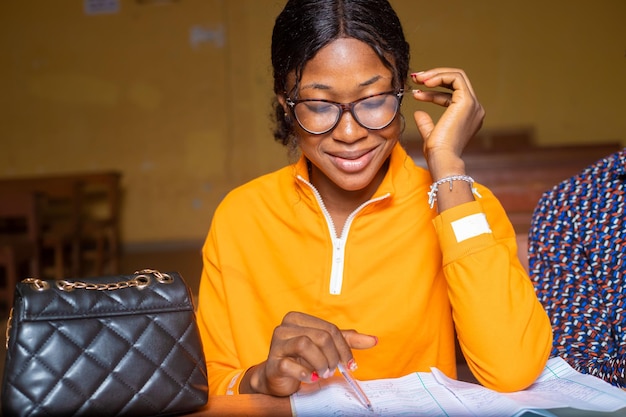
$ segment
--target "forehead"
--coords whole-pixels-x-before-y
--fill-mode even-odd
[[[323,47],[303,68],[299,85],[299,91],[303,92],[310,89],[319,90],[330,90],[339,92],[355,90],[360,91],[372,85],[390,87],[392,83],[392,72],[383,62],[370,46],[363,42],[352,38],[340,38]],[[292,73],[288,85],[293,86],[295,80]]]

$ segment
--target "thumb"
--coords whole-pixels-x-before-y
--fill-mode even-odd
[[[353,330],[342,330],[343,337],[351,348],[356,349],[367,349],[376,346],[378,342],[378,338],[375,336],[358,333],[357,331]]]
[[[429,114],[424,111],[419,110],[414,112],[414,119],[418,129],[423,139],[425,140],[429,137],[431,133],[434,128],[434,124],[432,119]]]

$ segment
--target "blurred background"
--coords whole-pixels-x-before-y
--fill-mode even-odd
[[[208,230],[213,210],[228,190],[252,178],[288,163],[286,151],[273,140],[271,119],[272,77],[269,54],[272,23],[283,5],[283,0],[2,0],[0,8],[0,180],[116,171],[119,185],[116,238],[121,259],[116,269],[125,274],[146,266],[179,271],[195,286],[201,270],[200,248]],[[528,133],[519,145],[548,146],[584,145],[609,142],[626,145],[626,123],[624,99],[626,92],[626,6],[625,0],[527,0],[433,1],[392,0],[411,46],[411,71],[438,66],[465,68],[487,113],[483,132],[520,131]],[[410,114],[420,106],[407,97],[402,107],[408,121],[404,139],[409,146],[420,142]],[[439,109],[421,105],[437,117]]]

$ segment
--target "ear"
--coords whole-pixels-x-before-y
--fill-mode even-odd
[[[286,102],[286,96],[283,94],[276,94],[276,96],[277,100],[282,107],[285,113],[285,114],[289,114],[290,109]]]

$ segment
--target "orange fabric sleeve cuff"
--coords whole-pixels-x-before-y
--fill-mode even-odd
[[[439,238],[440,247],[443,255],[443,262],[444,266],[455,260],[470,254],[487,246],[495,244],[495,239],[490,230],[465,239],[459,242],[457,238],[458,231],[454,231],[453,223],[457,222],[466,218],[479,214],[483,214],[482,205],[477,201],[462,204],[444,211],[432,220]]]

